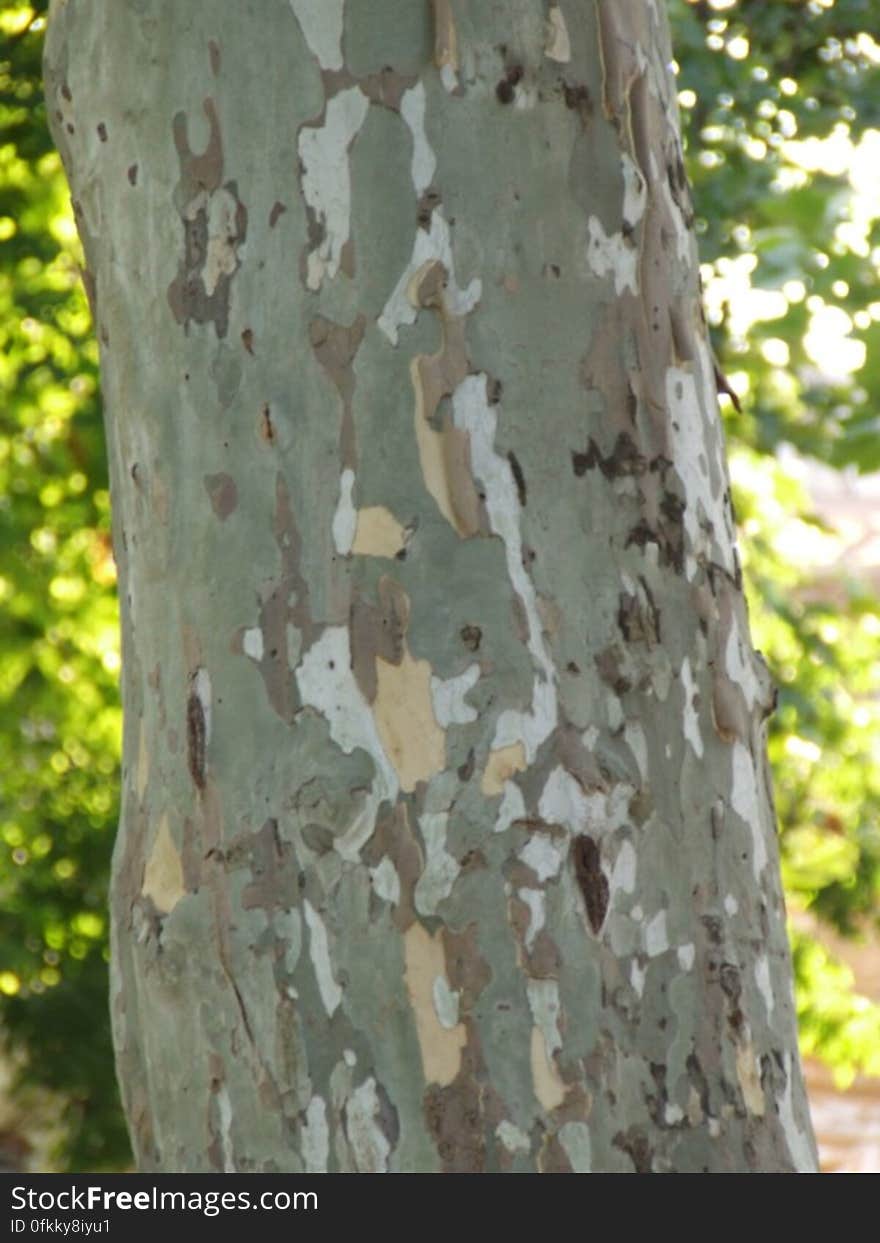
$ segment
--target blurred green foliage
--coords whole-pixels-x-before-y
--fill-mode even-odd
[[[744,395],[742,414],[726,407],[736,506],[742,531],[754,632],[781,689],[770,740],[789,904],[852,934],[876,919],[880,874],[880,777],[877,763],[880,602],[857,582],[839,581],[831,594],[789,549],[830,538],[778,450],[783,443],[835,467],[880,468],[880,301],[877,294],[880,203],[847,148],[880,123],[880,49],[869,33],[876,24],[875,0],[669,0],[709,319],[722,366]],[[7,1046],[26,1053],[21,1081],[57,1092],[65,1110],[66,1136],[56,1167],[96,1171],[121,1167],[130,1158],[115,1087],[108,1020],[106,887],[117,806],[120,721],[114,576],[95,346],[77,267],[78,250],[61,166],[48,137],[39,71],[46,3],[0,6],[0,754],[0,1022]],[[854,994],[850,975],[798,926],[794,944],[803,1048],[824,1057],[844,1080],[860,1069],[880,1073],[880,1009]],[[844,369],[822,356],[836,333]],[[880,143],[864,151],[880,167]]]

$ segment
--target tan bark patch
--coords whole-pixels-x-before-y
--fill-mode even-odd
[[[531,1036],[530,1058],[534,1092],[541,1105],[549,1112],[559,1107],[565,1099],[566,1087],[548,1053],[544,1035],[539,1027],[533,1026]]]
[[[446,762],[445,735],[435,720],[431,695],[431,666],[428,661],[416,660],[405,647],[400,664],[391,664],[379,656],[376,660],[376,694],[373,710],[382,745],[397,772],[403,792],[412,792],[418,781],[427,779],[444,769]]]
[[[745,1103],[750,1113],[757,1116],[763,1116],[765,1112],[765,1101],[760,1079],[759,1064],[750,1037],[737,1044],[736,1057],[737,1074]]]
[[[433,993],[435,980],[439,977],[448,983],[441,930],[433,938],[420,923],[414,923],[404,935],[405,980],[414,1015],[426,1082],[447,1086],[454,1081],[460,1070],[463,1050],[467,1040],[465,1028],[461,1022],[450,1030],[442,1025],[435,1011]]]
[[[406,546],[406,533],[404,528],[387,508],[380,506],[372,506],[358,510],[356,531],[351,550],[354,554],[393,558]]]
[[[140,724],[136,781],[136,789],[138,802],[142,804],[149,776],[150,760],[146,739],[146,731],[142,720]]]
[[[527,766],[525,749],[522,742],[517,742],[506,747],[490,752],[481,783],[481,792],[488,796],[500,795],[503,791],[504,783],[518,772],[524,771]]]
[[[167,814],[162,815],[150,855],[146,864],[142,889],[143,896],[150,898],[157,909],[164,914],[170,912],[185,893],[183,871],[180,854],[171,837]]]

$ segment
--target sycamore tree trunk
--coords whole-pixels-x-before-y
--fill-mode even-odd
[[[102,360],[122,612],[125,722],[123,815],[114,859],[112,1005],[120,1082],[140,1168],[171,1171],[696,1171],[813,1169],[815,1157],[799,1062],[763,729],[774,693],[749,637],[682,159],[665,13],[658,0],[477,3],[463,0],[55,1],[47,50],[48,103],[72,188]]]

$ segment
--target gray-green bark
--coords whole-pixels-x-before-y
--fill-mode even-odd
[[[703,325],[664,14],[658,3],[269,0],[257,3],[56,0],[47,51],[48,99],[73,192],[102,357],[123,625],[125,732],[124,805],[114,865],[112,999],[119,1077],[142,1170],[567,1171],[812,1169],[815,1154],[800,1072],[763,730],[773,692],[749,641],[710,357]]]

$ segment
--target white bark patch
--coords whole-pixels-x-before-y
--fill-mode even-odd
[[[436,157],[427,139],[425,129],[426,95],[424,85],[421,81],[401,96],[400,114],[412,134],[413,146],[411,174],[416,195],[421,196],[431,184],[436,170]]]
[[[343,66],[342,46],[345,0],[289,0],[307,45],[323,70],[340,70]]]
[[[432,937],[420,923],[413,923],[404,935],[405,980],[414,1016],[426,1084],[435,1083],[445,1086],[453,1082],[460,1070],[462,1051],[468,1041],[465,1029],[461,1023],[451,1030],[445,1028],[438,1018],[434,1004],[434,984],[439,975],[446,979],[445,957],[440,930]]]
[[[525,805],[522,793],[519,788],[514,782],[506,780],[502,788],[502,798],[493,830],[496,833],[505,832],[513,822],[524,817],[526,813]]]
[[[544,821],[566,827],[573,833],[603,834],[615,831],[627,822],[629,803],[635,789],[626,782],[617,783],[609,792],[595,791],[587,794],[573,775],[560,765],[550,773],[539,800],[539,814]]]
[[[615,291],[619,297],[627,288],[634,294],[638,295],[637,265],[638,255],[636,249],[627,242],[622,233],[607,235],[601,222],[596,216],[591,216],[588,223],[589,237],[587,257],[590,268],[598,276],[603,278],[613,274]]]
[[[355,1052],[351,1049],[345,1049],[343,1052],[343,1059],[346,1065],[349,1069],[353,1069],[356,1065],[357,1059]]]
[[[637,870],[637,857],[636,852],[630,841],[623,841],[614,864],[610,882],[611,894],[621,893],[630,894],[635,893]],[[613,905],[613,895],[610,903]]]
[[[458,992],[451,989],[444,975],[440,975],[434,978],[432,989],[432,995],[435,1012],[439,1021],[444,1028],[451,1031],[455,1029],[459,1022],[460,996]]]
[[[216,1093],[216,1098],[220,1125],[220,1135],[223,1157],[224,1173],[235,1173],[235,1167],[231,1132],[232,1122],[232,1110],[228,1090],[224,1082]]]
[[[697,557],[712,554],[713,537],[720,554],[720,562],[732,575],[735,571],[733,534],[724,504],[723,488],[713,491],[708,460],[706,455],[715,432],[708,427],[704,413],[715,409],[715,404],[702,404],[709,400],[704,390],[702,403],[698,392],[696,378],[691,370],[671,367],[666,376],[666,398],[670,412],[675,466],[684,486],[686,502],[683,518],[690,548],[686,561],[687,577],[692,581],[697,571]],[[725,475],[716,441],[714,448],[718,479],[723,479]],[[713,529],[711,534],[704,530],[700,515],[700,508]],[[703,364],[713,374],[710,360],[705,357]]]
[[[816,1161],[812,1142],[808,1132],[799,1127],[794,1117],[793,1098],[793,1059],[791,1053],[784,1053],[784,1066],[786,1078],[786,1085],[782,1097],[778,1102],[779,1116],[793,1163],[798,1172],[807,1173],[816,1172]]]
[[[757,777],[751,752],[742,742],[736,740],[733,745],[733,769],[731,803],[733,810],[751,829],[753,845],[753,869],[756,881],[760,881],[764,869],[768,861],[767,849],[763,834]]]
[[[376,811],[384,799],[395,800],[400,788],[397,775],[385,752],[373,715],[359,688],[352,672],[349,633],[347,627],[327,627],[316,642],[310,647],[295,674],[303,704],[319,711],[328,721],[331,738],[348,755],[358,748],[364,749],[374,761],[376,775],[361,811],[334,844],[337,851],[343,858],[355,860],[360,849],[374,831]]]
[[[254,661],[259,662],[263,659],[264,651],[264,638],[262,630],[258,627],[252,627],[245,631],[242,638],[242,646],[244,653]]]
[[[399,874],[390,858],[386,854],[375,868],[370,869],[369,872],[374,890],[378,897],[394,905],[399,903],[401,890]]]
[[[351,551],[357,527],[357,513],[353,501],[353,489],[355,481],[355,473],[350,469],[345,469],[340,478],[339,497],[331,526],[334,543],[338,555],[347,556]]]
[[[212,728],[212,684],[210,675],[207,669],[203,667],[198,667],[192,681],[192,688],[198,698],[203,714],[205,730],[205,747],[210,743]]]
[[[751,660],[751,647],[741,630],[738,619],[734,616],[725,648],[725,665],[728,676],[743,692],[750,709],[761,698],[761,687]]]
[[[570,1162],[573,1173],[584,1174],[592,1172],[592,1159],[590,1131],[584,1122],[567,1122],[559,1129],[557,1136]]]
[[[302,919],[298,909],[293,908],[287,911],[275,911],[272,920],[273,930],[278,938],[284,942],[284,966],[287,973],[292,974],[299,960],[302,947]]]
[[[426,863],[415,889],[415,906],[421,915],[435,915],[438,907],[450,894],[461,869],[456,859],[451,856],[446,849],[448,812],[422,814],[418,821],[425,845]]]
[[[558,983],[551,979],[528,979],[527,984],[527,994],[534,1023],[542,1033],[547,1051],[551,1055],[562,1048],[562,1039],[559,1028],[560,1006]]]
[[[647,971],[637,960],[633,959],[630,964],[630,982],[633,989],[637,996],[642,996],[646,979]]]
[[[669,947],[669,940],[667,926],[667,914],[664,909],[655,914],[645,927],[644,934],[645,949],[649,957],[653,958],[665,952]]]
[[[685,657],[681,669],[681,679],[684,697],[684,717],[683,724],[685,737],[698,757],[702,758],[704,754],[704,745],[700,731],[698,714],[694,705],[694,698],[697,688],[692,674],[689,657]]]
[[[306,1119],[300,1129],[300,1148],[307,1173],[326,1173],[329,1155],[329,1132],[326,1114],[326,1106],[322,1097],[313,1095],[306,1110]]]
[[[565,843],[559,843],[545,833],[536,832],[529,839],[519,853],[520,860],[533,871],[542,884],[559,873],[566,849]]]
[[[309,254],[307,284],[310,290],[319,290],[326,275],[332,281],[339,269],[341,254],[350,234],[351,188],[348,150],[363,123],[368,107],[367,97],[356,87],[351,87],[332,97],[326,105],[324,124],[320,127],[306,126],[301,129],[298,144],[299,157],[302,164],[302,187],[304,198],[324,230],[324,236],[317,248]]]
[[[207,226],[208,236],[202,277],[206,294],[211,297],[222,277],[234,275],[239,259],[237,214],[239,205],[235,197],[223,188],[219,188],[210,196],[207,206]]]
[[[439,725],[444,729],[454,724],[467,724],[476,721],[478,716],[477,710],[465,702],[465,698],[469,691],[473,689],[480,677],[480,665],[474,662],[461,674],[449,679],[443,680],[436,677],[431,677],[431,692],[434,714]]]
[[[754,965],[755,982],[763,999],[767,1013],[768,1021],[772,1021],[773,1010],[775,1003],[771,980],[769,960],[765,953],[760,953],[757,958]]]
[[[351,1093],[345,1105],[346,1133],[356,1168],[358,1173],[383,1173],[387,1171],[391,1146],[380,1124],[381,1106],[377,1092],[375,1079],[371,1077]]]
[[[559,63],[569,63],[571,59],[571,48],[569,34],[562,11],[557,4],[552,4],[548,11],[546,25],[545,56]]]
[[[342,1000],[342,992],[333,975],[327,932],[324,922],[306,898],[303,902],[303,911],[310,936],[310,955],[321,999],[328,1016],[332,1017]]]
[[[556,675],[551,654],[544,638],[536,591],[524,567],[520,520],[520,506],[515,482],[508,459],[496,453],[494,447],[497,413],[487,400],[485,375],[469,375],[458,387],[453,396],[454,423],[470,435],[471,461],[474,477],[482,481],[491,529],[504,543],[508,575],[524,609],[528,630],[527,646],[536,669],[530,712],[507,709],[499,715],[492,745],[493,751],[518,744],[524,745],[527,763],[534,761],[539,748],[556,726],[558,714]]]
[[[414,324],[418,310],[412,305],[407,292],[412,278],[428,262],[438,260],[444,265],[449,275],[448,285],[444,291],[444,299],[447,311],[451,317],[460,318],[470,313],[479,301],[482,293],[482,282],[475,277],[464,290],[456,282],[449,226],[439,209],[435,209],[431,217],[430,232],[420,228],[416,230],[412,258],[387,301],[378,322],[379,327],[394,346],[398,345],[400,326]]]
[[[167,814],[162,814],[149,857],[145,866],[142,894],[151,900],[158,911],[164,914],[169,913],[186,893],[181,856],[171,836]]]
[[[638,224],[644,214],[647,203],[647,189],[644,177],[636,164],[627,153],[622,153],[621,163],[624,186],[623,221],[632,228]]]
[[[644,730],[640,722],[629,720],[625,724],[624,738],[637,763],[639,773],[642,780],[646,780],[648,773],[648,761],[647,742]]]
[[[532,949],[537,935],[545,925],[546,919],[546,899],[543,891],[530,888],[519,889],[517,895],[529,909],[529,924],[524,937],[525,946],[528,951]]]
[[[519,1128],[506,1119],[500,1122],[496,1128],[495,1135],[511,1155],[521,1153],[526,1154],[530,1152],[531,1146],[528,1136]]]
[[[693,967],[695,960],[695,947],[693,943],[687,943],[677,947],[677,956],[679,965],[683,971],[690,971]]]
[[[399,664],[393,664],[380,657],[376,657],[376,677],[377,687],[373,710],[377,729],[384,751],[394,766],[402,791],[412,792],[419,781],[428,780],[435,774],[443,771],[446,764],[445,734],[435,719],[431,695],[431,667],[428,661],[414,659],[406,644]]]
[[[724,899],[724,908],[726,913],[731,917],[737,913],[739,908],[738,902],[734,896],[729,894]]]

